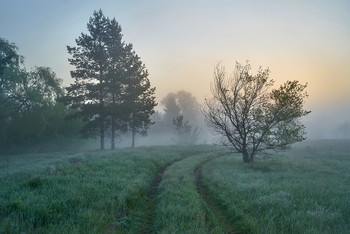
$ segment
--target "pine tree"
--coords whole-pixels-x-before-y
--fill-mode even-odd
[[[153,108],[156,104],[154,94],[155,88],[152,88],[148,79],[148,73],[143,63],[133,50],[132,44],[126,44],[122,39],[121,27],[115,19],[110,20],[104,16],[101,10],[93,13],[93,17],[89,19],[88,28],[89,34],[82,34],[76,41],[77,47],[67,47],[69,52],[74,58],[69,59],[70,63],[76,67],[76,70],[71,72],[72,77],[75,78],[75,83],[68,88],[68,94],[65,100],[70,103],[72,107],[79,109],[78,113],[86,119],[87,123],[83,129],[87,137],[96,135],[96,131],[99,127],[101,142],[101,149],[104,149],[104,141],[105,129],[109,128],[111,131],[111,148],[115,149],[115,134],[116,130],[123,131],[127,131],[128,127],[132,129],[134,147],[134,137],[136,133],[145,133],[151,123],[150,117],[154,112]]]
[[[74,77],[76,82],[67,89],[70,101],[73,105],[71,106],[80,109],[80,115],[90,121],[84,127],[85,133],[90,136],[90,135],[95,133],[96,127],[98,127],[100,132],[100,148],[104,149],[105,122],[106,118],[105,97],[107,94],[106,71],[108,67],[108,55],[106,43],[108,39],[108,28],[110,20],[104,16],[101,10],[94,12],[87,25],[89,34],[82,33],[76,40],[77,47],[67,46],[68,52],[73,58],[69,59],[70,64],[76,67],[76,70],[70,72],[73,79]]]
[[[125,44],[122,40],[122,31],[121,27],[115,19],[112,19],[108,27],[108,35],[107,46],[109,54],[109,64],[107,76],[106,75],[108,86],[108,93],[107,97],[108,105],[108,114],[110,123],[111,133],[111,148],[114,149],[115,147],[115,134],[116,130],[125,130],[125,111],[125,107],[123,99],[123,95],[125,84]]]
[[[157,104],[155,101],[155,88],[151,86],[150,82],[148,78],[149,73],[140,59],[140,57],[132,50],[132,46],[130,43],[127,47],[128,60],[126,76],[127,80],[126,95],[126,101],[129,108],[130,113],[130,117],[128,125],[132,135],[132,147],[135,147],[135,137],[138,132],[142,135],[147,135],[147,130],[152,123],[150,116],[154,113],[154,108]]]

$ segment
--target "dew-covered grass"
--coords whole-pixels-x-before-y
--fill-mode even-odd
[[[227,220],[235,230],[250,233],[350,233],[350,153],[347,144],[326,141],[318,149],[316,143],[309,145],[305,144],[287,152],[272,155],[270,159],[259,160],[249,165],[243,163],[240,155],[234,154],[224,155],[210,146],[161,146],[119,149],[114,151],[94,151],[79,153],[59,153],[6,156],[0,156],[0,233],[137,233],[141,232],[148,213],[147,204],[152,183],[161,169],[169,165],[159,185],[156,196],[150,229],[155,233],[227,233]],[[202,165],[200,181],[209,196],[209,200],[200,193],[196,185],[194,170]],[[226,221],[219,220],[224,217]]]
[[[251,225],[251,231],[257,233],[350,233],[350,153],[346,150],[342,151],[333,147],[320,150],[314,147],[302,147],[283,153],[277,154],[266,160],[258,160],[249,166],[243,163],[240,155],[231,155],[219,158],[209,162],[203,167],[203,182],[210,193],[217,201],[229,217],[239,226],[239,222]]]
[[[175,163],[167,169],[159,186],[158,197],[156,201],[156,206],[154,218],[154,223],[152,229],[154,232],[167,233],[222,233],[225,231],[218,224],[214,217],[210,216],[208,208],[198,192],[195,182],[194,171],[195,169],[209,159],[221,155],[216,152],[192,156]]]
[[[0,233],[106,233],[137,232],[141,227],[144,203],[147,199],[150,186],[157,173],[161,168],[174,161],[189,156],[208,150],[205,146],[184,147],[170,146],[168,147],[147,147],[135,149],[125,149],[101,152],[97,151],[78,154],[59,154],[17,155],[9,159],[1,158],[0,165]]]

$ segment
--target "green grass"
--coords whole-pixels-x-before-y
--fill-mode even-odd
[[[269,160],[258,161],[251,165],[244,165],[240,155],[234,155],[222,157],[207,163],[203,168],[203,181],[213,197],[217,200],[221,207],[236,225],[251,226],[251,232],[258,233],[350,233],[350,156],[349,152],[329,151],[311,151],[298,149],[278,155]]]
[[[175,160],[179,159],[206,151],[206,147],[149,147],[132,150],[126,149],[115,151],[91,152],[74,155],[62,154],[19,155],[11,158],[8,165],[6,159],[2,158],[0,180],[0,233],[19,233],[23,232],[48,233],[91,233],[138,232],[142,220],[144,203],[147,198],[150,185],[156,174],[161,168]]]
[[[243,163],[240,155],[223,155],[209,146],[177,146],[147,147],[78,153],[60,153],[0,156],[0,233],[137,233],[144,230],[145,220],[150,211],[147,207],[151,185],[159,170],[170,164],[162,178],[155,201],[151,231],[158,233],[224,233],[228,230],[221,218],[231,222],[235,230],[250,233],[350,233],[350,154],[345,143],[325,141],[318,150],[315,143],[304,145],[266,160],[257,160],[254,164],[248,165]],[[195,183],[194,169],[202,165],[201,182],[209,195],[210,199],[199,193]]]

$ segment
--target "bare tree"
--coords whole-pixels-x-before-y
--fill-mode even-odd
[[[254,157],[258,154],[266,153],[266,150],[282,150],[287,148],[290,144],[305,140],[305,126],[300,122],[300,118],[310,113],[310,112],[303,109],[304,100],[308,95],[305,90],[307,84],[303,85],[296,81],[288,81],[277,89],[272,89],[274,81],[269,78],[270,70],[259,68],[256,75],[249,74],[251,67],[249,64],[243,65],[236,63],[235,69],[231,76],[227,76],[224,67],[219,64],[216,67],[214,73],[214,84],[211,86],[212,98],[205,101],[202,112],[205,117],[206,122],[210,129],[220,136],[223,144],[231,149],[235,152],[241,153],[244,162],[249,163],[254,162]]]

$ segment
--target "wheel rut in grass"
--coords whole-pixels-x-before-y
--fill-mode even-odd
[[[229,219],[225,214],[220,208],[216,201],[211,197],[208,191],[202,183],[201,180],[202,166],[209,161],[214,159],[216,158],[211,158],[203,163],[202,165],[197,168],[196,169],[194,173],[197,190],[198,192],[202,197],[208,208],[212,213],[212,215],[211,216],[216,218],[221,226],[226,230],[226,233],[240,233],[240,232],[236,230],[229,220]]]
[[[180,161],[184,159],[179,159],[169,164],[163,168],[158,172],[156,177],[152,182],[150,190],[148,196],[147,202],[145,206],[145,214],[143,219],[142,226],[140,233],[151,233],[151,231],[156,202],[156,197],[158,190],[159,185],[165,172],[169,167],[175,163]]]

